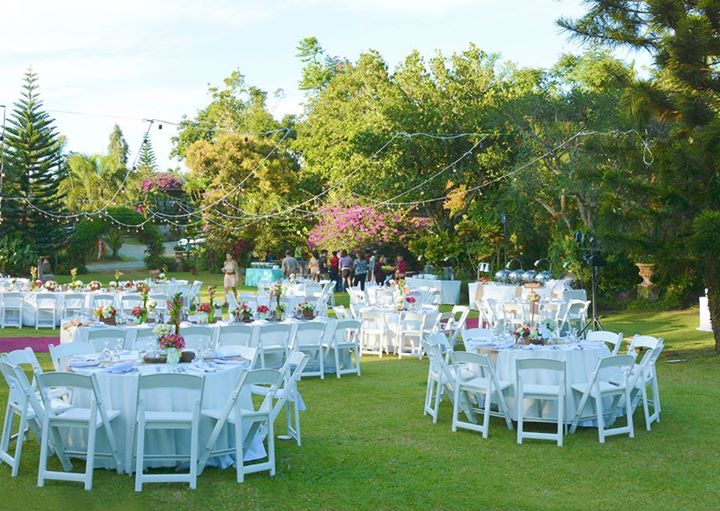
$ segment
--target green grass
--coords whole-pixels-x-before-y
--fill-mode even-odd
[[[717,480],[720,464],[716,405],[720,399],[720,391],[716,383],[720,368],[720,358],[712,354],[711,334],[696,332],[697,309],[660,313],[624,313],[603,318],[604,328],[624,331],[626,338],[638,332],[659,335],[666,339],[666,351],[658,366],[663,407],[662,422],[646,432],[640,410],[635,414],[636,438],[612,437],[600,446],[595,429],[582,429],[567,438],[563,449],[549,442],[527,442],[517,446],[514,433],[506,430],[502,421],[493,418],[488,440],[475,432],[450,432],[451,408],[444,402],[438,425],[422,414],[428,360],[364,357],[362,377],[304,379],[299,386],[309,410],[302,413],[303,447],[281,440],[277,445],[277,475],[271,479],[266,473],[248,476],[244,484],[236,484],[234,471],[209,469],[199,478],[197,491],[189,491],[185,485],[147,485],[141,494],[135,495],[132,477],[96,469],[93,491],[87,494],[78,483],[48,482],[45,488],[36,488],[38,445],[33,441],[27,442],[19,478],[11,479],[7,465],[0,466],[0,509],[173,509],[205,509],[214,511],[228,509],[584,509],[717,509],[720,496]],[[40,359],[46,370],[50,364],[45,354]],[[6,400],[6,389],[1,388],[0,403]]]

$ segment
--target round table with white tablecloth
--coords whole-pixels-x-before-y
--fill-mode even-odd
[[[136,404],[139,375],[160,372],[182,371],[191,374],[201,374],[205,379],[203,399],[203,409],[221,409],[237,383],[240,374],[247,364],[220,366],[208,373],[192,370],[188,364],[170,365],[139,365],[137,370],[124,374],[112,374],[105,368],[75,368],[74,371],[83,374],[95,373],[106,408],[119,411],[120,415],[112,424],[123,469],[128,473],[134,472],[133,454],[134,428],[137,413]],[[190,442],[190,433],[186,431],[162,430],[150,430],[146,433],[145,454],[162,454],[186,453]],[[187,394],[183,389],[165,391],[151,407],[165,411],[191,411],[193,403],[187,399]],[[201,416],[198,447],[203,450],[215,424],[209,419]],[[73,450],[85,450],[86,434],[72,432],[64,439]],[[254,460],[265,456],[265,450],[258,438],[245,454],[245,460]],[[234,431],[228,427],[218,440],[217,447],[221,449],[234,446]],[[231,456],[211,458],[210,464],[224,468],[234,462]],[[96,452],[110,452],[105,434],[100,434],[97,439]],[[75,392],[73,403],[80,406],[89,406],[89,396]],[[161,461],[146,461],[146,467],[174,466],[175,462]],[[251,408],[251,394],[247,392],[239,396],[242,407]],[[96,459],[96,467],[114,468],[111,459]]]
[[[579,396],[573,394],[572,384],[588,383],[599,360],[609,356],[611,352],[604,343],[585,342],[551,345],[517,345],[511,342],[489,342],[485,343],[469,341],[469,349],[479,354],[488,354],[494,363],[498,379],[516,384],[516,361],[520,359],[535,358],[544,358],[565,361],[566,383],[565,416],[567,424],[571,422],[576,412]],[[541,407],[538,401],[528,400],[526,404],[526,415],[549,421],[557,421],[557,408],[555,401],[543,401]],[[551,371],[535,371],[529,375],[528,384],[549,384],[558,385],[557,374]],[[514,396],[510,392],[506,398],[512,420],[517,420],[517,406]]]

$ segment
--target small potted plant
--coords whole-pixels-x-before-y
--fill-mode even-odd
[[[307,302],[302,302],[296,306],[295,312],[297,316],[307,320],[310,320],[314,318],[314,306]]]
[[[516,329],[514,333],[517,344],[528,344],[529,339],[531,335],[531,329],[526,325],[521,325]]]
[[[94,311],[94,315],[99,321],[108,325],[116,325],[116,320],[117,310],[111,305],[107,304],[96,308]]]
[[[267,319],[269,311],[269,310],[268,306],[264,305],[258,305],[256,309],[257,317],[258,319],[263,320]]]
[[[134,319],[135,324],[141,324],[143,321],[143,308],[140,306],[134,306],[131,311],[131,315]]]
[[[175,364],[179,363],[182,349],[185,347],[185,343],[184,339],[181,335],[173,333],[168,333],[159,338],[159,342],[160,348],[166,351],[167,355],[167,364]]]

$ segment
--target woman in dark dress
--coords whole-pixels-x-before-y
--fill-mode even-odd
[[[385,275],[383,269],[383,265],[385,262],[385,256],[381,254],[376,256],[375,264],[374,265],[373,274],[375,281],[378,285],[383,285],[385,280]]]

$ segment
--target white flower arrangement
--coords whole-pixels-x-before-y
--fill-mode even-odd
[[[149,311],[153,311],[156,309],[157,305],[157,304],[156,300],[152,299],[148,299],[146,303],[147,309]]]
[[[74,280],[70,285],[70,287],[74,290],[78,290],[83,288],[85,286],[84,285],[83,281],[79,280]]]
[[[165,280],[166,278],[166,274],[163,272],[162,272],[158,274],[158,279],[161,280]]]
[[[94,312],[96,317],[105,319],[109,319],[115,317],[118,311],[111,305],[107,304],[96,308]]]
[[[56,291],[58,287],[58,283],[53,280],[49,280],[44,283],[44,288],[49,291]]]
[[[114,288],[113,289],[118,287],[118,285],[117,281],[110,281],[108,285],[109,285],[110,288]]]
[[[153,328],[153,332],[156,336],[159,339],[173,332],[174,332],[174,326],[168,324],[160,323]]]

